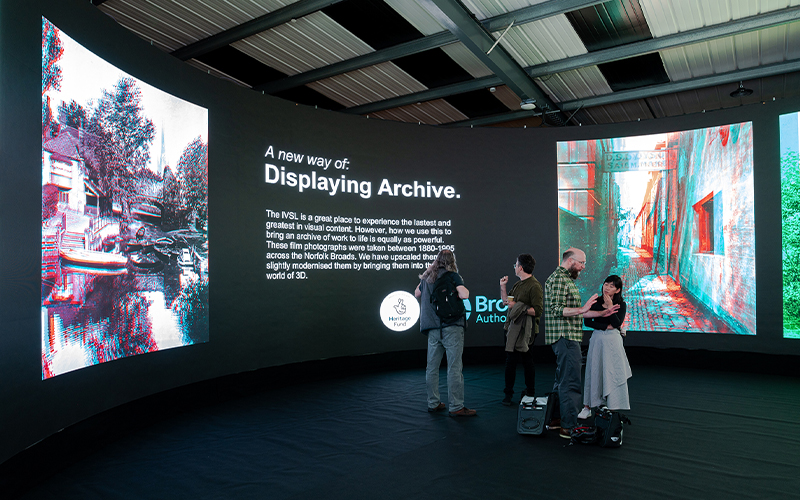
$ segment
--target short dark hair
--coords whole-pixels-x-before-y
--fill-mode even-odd
[[[522,268],[526,274],[532,274],[536,263],[534,258],[529,254],[520,254],[517,259],[517,261]]]
[[[569,249],[562,254],[562,262],[563,262],[572,257],[575,253],[573,250]]]
[[[612,298],[612,304],[621,304],[623,301],[622,293],[623,283],[619,275],[609,275],[604,281],[604,283],[611,283],[614,287],[620,289]]]

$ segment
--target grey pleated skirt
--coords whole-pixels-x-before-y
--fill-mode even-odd
[[[604,405],[613,410],[629,410],[630,406],[627,381],[632,375],[619,330],[594,330],[591,337],[586,362],[584,392],[583,400],[585,405],[592,407],[598,407]]]

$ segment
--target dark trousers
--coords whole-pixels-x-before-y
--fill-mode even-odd
[[[574,341],[561,337],[558,341],[552,344],[552,348],[556,356],[556,370],[553,391],[558,393],[559,397],[562,429],[572,430],[577,424],[578,407],[582,407],[581,396],[581,370],[582,360],[580,342]]]
[[[535,370],[532,351],[522,352],[516,350],[512,352],[506,352],[505,379],[505,385],[504,394],[513,395],[513,390],[516,377],[516,369],[518,364],[522,363],[524,370],[524,376],[526,388],[525,394],[528,396],[534,396],[535,392]]]

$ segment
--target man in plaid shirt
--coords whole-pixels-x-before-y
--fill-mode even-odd
[[[545,282],[544,293],[545,343],[551,345],[556,355],[557,364],[553,392],[557,392],[559,397],[561,420],[559,433],[561,437],[570,438],[571,431],[577,424],[578,409],[581,405],[581,356],[580,345],[583,337],[582,318],[605,317],[617,311],[618,305],[602,311],[593,311],[589,310],[599,295],[595,294],[582,306],[580,294],[575,282],[586,263],[585,253],[577,248],[570,248],[562,256],[562,263]]]

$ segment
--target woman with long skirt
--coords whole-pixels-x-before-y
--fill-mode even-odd
[[[623,344],[623,335],[620,330],[626,314],[626,304],[622,297],[622,279],[616,275],[610,275],[604,282],[601,294],[592,306],[591,310],[604,310],[618,304],[620,306],[617,312],[608,316],[584,319],[585,325],[593,329],[586,361],[584,392],[583,398],[584,408],[577,417],[584,420],[592,415],[591,409],[605,406],[611,410],[630,410],[627,380],[632,375]]]

